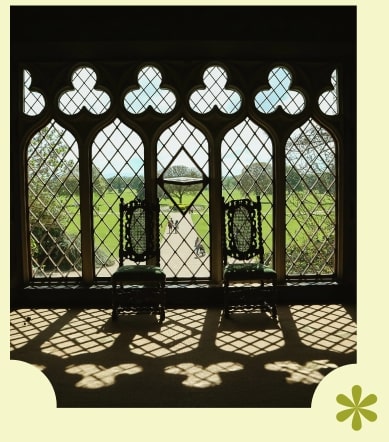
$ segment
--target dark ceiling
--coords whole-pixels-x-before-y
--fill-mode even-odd
[[[307,41],[356,42],[356,6],[350,6],[10,6],[11,42],[54,41],[87,41],[180,40],[281,41]]]

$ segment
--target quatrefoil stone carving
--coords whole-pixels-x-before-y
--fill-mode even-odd
[[[338,113],[338,104],[337,81],[337,72],[335,69],[332,73],[331,78],[332,89],[326,91],[320,95],[319,100],[319,106],[322,112],[327,115],[334,115]]]
[[[83,107],[93,114],[101,114],[109,108],[110,104],[110,99],[108,94],[101,90],[95,89],[97,78],[96,74],[92,68],[83,67],[74,71],[72,77],[72,84],[75,89],[63,93],[60,97],[59,102],[59,106],[62,112],[69,115],[73,115],[81,111]]]
[[[24,73],[24,87],[23,91],[24,97],[24,113],[27,115],[37,115],[42,112],[45,106],[45,100],[42,94],[36,91],[30,89],[32,81],[30,72],[25,69]]]
[[[227,80],[227,74],[225,70],[219,66],[212,66],[205,70],[203,77],[205,88],[195,90],[190,97],[190,106],[195,112],[204,114],[210,112],[215,107],[219,108],[224,113],[230,114],[238,111],[241,105],[241,98],[239,93],[231,89],[226,88]]]
[[[173,92],[166,88],[161,88],[162,76],[159,70],[153,66],[147,66],[139,71],[138,78],[138,82],[139,88],[134,89],[127,93],[124,99],[125,106],[128,112],[135,114],[139,114],[145,111],[150,107],[157,112],[162,114],[170,112],[175,107],[176,99]]]
[[[275,67],[270,73],[268,77],[270,88],[261,91],[256,95],[255,100],[256,107],[260,112],[268,114],[273,112],[280,106],[287,114],[296,114],[301,112],[305,106],[305,100],[303,94],[296,90],[290,89],[292,81],[292,77],[290,73],[286,68],[280,67]]]

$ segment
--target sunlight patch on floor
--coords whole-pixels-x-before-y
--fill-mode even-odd
[[[337,365],[326,360],[315,360],[307,362],[304,366],[294,361],[277,361],[272,363],[265,364],[265,369],[272,371],[276,371],[288,373],[289,377],[286,378],[286,382],[290,384],[294,383],[313,384],[318,384],[330,370],[337,368]],[[324,374],[319,371],[324,369],[328,371]]]
[[[108,368],[106,368],[100,365],[92,364],[70,365],[64,371],[69,374],[74,374],[83,377],[74,385],[79,388],[96,389],[110,386],[114,384],[116,376],[121,375],[133,375],[144,371],[141,367],[133,363],[124,363]]]
[[[182,384],[188,387],[199,388],[207,388],[216,386],[222,383],[221,373],[225,373],[232,372],[243,369],[243,365],[238,363],[230,362],[221,362],[204,367],[193,363],[183,363],[173,366],[165,367],[165,373],[169,374],[182,376],[186,379],[182,380]]]
[[[293,319],[296,325],[301,342],[305,345],[320,350],[330,350],[338,353],[347,354],[356,351],[356,334],[357,328],[355,323],[342,305],[293,305],[290,308]]]

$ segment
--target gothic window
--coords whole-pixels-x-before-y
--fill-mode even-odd
[[[119,66],[108,62],[68,66],[66,75],[48,64],[26,63],[20,86],[27,132],[32,133],[26,144],[27,213],[24,233],[29,250],[24,260],[30,280],[66,281],[73,278],[88,283],[108,280],[118,263],[118,199],[147,198],[158,199],[160,204],[161,264],[170,281],[221,282],[220,209],[222,195],[225,199],[262,197],[266,263],[276,267],[282,279],[336,278],[338,233],[338,153],[342,137],[333,121],[341,118],[339,100],[342,95],[336,66],[328,64],[319,79],[313,77],[318,71],[313,64],[272,65],[259,61],[249,70],[243,62],[225,60],[221,63],[141,64],[130,61]],[[34,77],[39,70],[39,77],[53,82],[59,88],[35,86]],[[201,239],[205,253],[199,257],[193,253],[196,237]]]

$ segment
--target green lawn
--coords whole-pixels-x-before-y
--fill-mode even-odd
[[[94,201],[96,213],[94,215],[95,241],[95,247],[100,248],[108,257],[117,247],[118,228],[119,204],[119,197],[116,192],[110,191],[100,197],[94,194]],[[209,202],[209,198],[208,191],[204,191],[195,202],[196,210],[192,214],[192,219],[198,234],[203,240],[205,246],[209,251],[209,214],[208,210]],[[293,235],[301,229],[301,224],[305,224],[307,215],[299,206],[297,199],[296,202],[289,201],[286,214],[287,224],[287,230]],[[272,222],[271,212],[264,217],[263,228],[264,237],[267,238],[267,248],[271,248],[271,243],[272,237],[270,233]],[[74,222],[70,224],[67,230],[67,234],[77,234],[80,223],[79,212],[74,218]],[[304,206],[309,210],[316,207],[317,201],[313,195],[304,199]],[[131,189],[127,189],[120,195],[127,201],[134,199],[135,194]],[[161,230],[161,234],[166,230],[167,219],[162,213],[160,217]],[[183,205],[190,205],[193,199],[193,195],[185,195],[183,199]],[[321,225],[323,212],[319,210],[316,214],[310,217],[311,220],[314,217]],[[173,205],[170,199],[162,199],[159,205],[164,206],[172,207]],[[75,214],[78,209],[75,205],[67,207],[67,211],[71,214]],[[321,201],[322,205],[331,204],[334,202],[329,196]],[[264,212],[266,212],[267,204],[271,202],[271,197],[263,199]],[[235,191],[232,196],[237,199],[241,197],[240,193]],[[291,213],[297,213],[298,210],[301,214],[296,218],[291,216]],[[300,233],[301,240],[304,241],[304,233]],[[287,241],[289,241],[291,236],[287,232]],[[254,194],[251,198],[255,198]],[[112,228],[115,233],[112,233]]]

